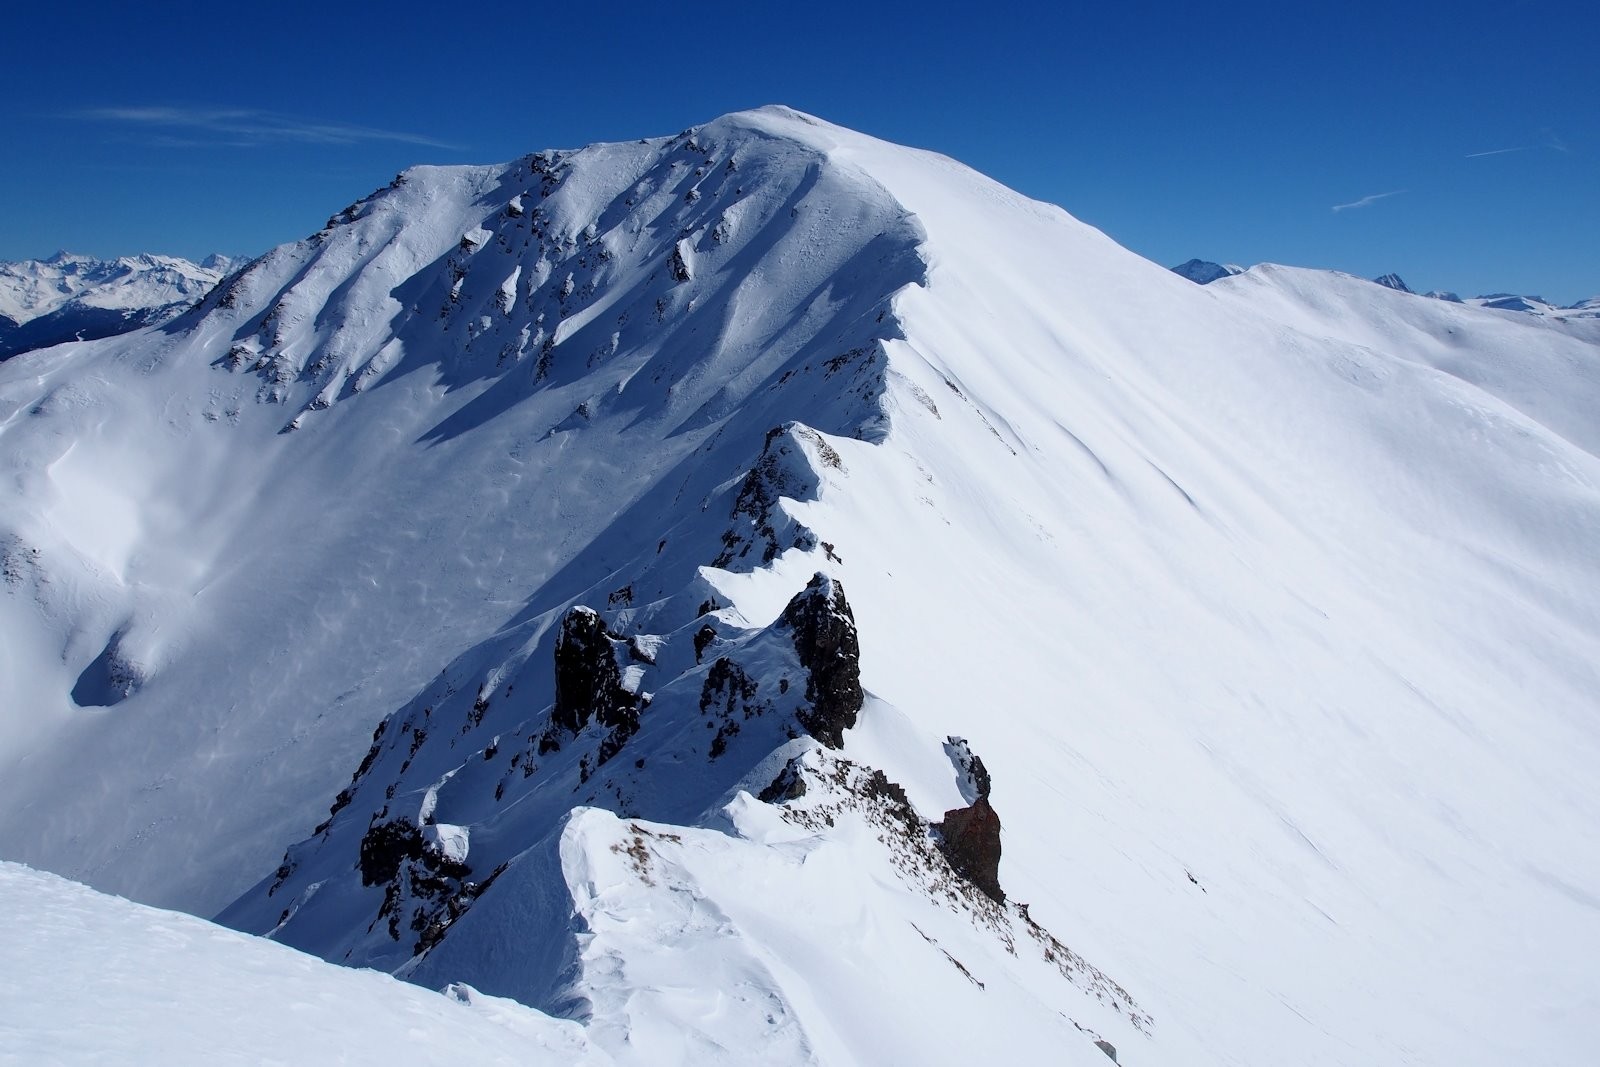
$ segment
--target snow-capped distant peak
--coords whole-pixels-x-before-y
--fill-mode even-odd
[[[1469,298],[1461,302],[1471,306],[1497,311],[1521,313],[1560,322],[1590,324],[1600,319],[1600,296],[1564,307],[1556,305],[1540,296],[1498,292]]]
[[[1377,284],[1400,292],[1409,294],[1413,291],[1398,274],[1390,272],[1372,280]]]
[[[1238,274],[1243,273],[1243,268],[1235,265],[1218,263],[1193,258],[1170,269],[1176,274],[1202,285]]]
[[[145,253],[105,260],[63,251],[44,259],[0,263],[0,312],[20,325],[74,301],[101,308],[150,308],[183,301],[192,302],[218,281],[237,260],[213,254],[200,265],[180,257]]]

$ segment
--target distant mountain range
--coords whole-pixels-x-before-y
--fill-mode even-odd
[[[61,251],[47,259],[0,263],[0,359],[67,341],[99,339],[170,321],[192,305],[242,260],[215,254],[198,263],[177,257],[147,254],[103,260]]]
[[[1377,284],[1399,292],[1448,302],[1496,310],[1523,312],[1541,316],[1565,319],[1600,319],[1600,295],[1566,306],[1556,305],[1539,296],[1496,293],[1464,298],[1452,292],[1436,290],[1418,294],[1396,273],[1388,273],[1371,280]],[[1194,258],[1169,269],[1176,274],[1203,285],[1244,273],[1244,268]]]

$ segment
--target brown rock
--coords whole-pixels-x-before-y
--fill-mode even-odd
[[[938,827],[941,833],[941,850],[954,869],[997,903],[1004,903],[1005,895],[998,882],[998,866],[1001,856],[1001,822],[986,796],[981,796],[969,807],[947,811],[943,821]]]

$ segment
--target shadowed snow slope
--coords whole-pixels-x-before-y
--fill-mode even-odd
[[[761,108],[661,139],[534,155],[502,167],[420,168],[249,267],[162,330],[24,355],[0,368],[0,700],[0,854],[278,939],[336,961],[384,968],[436,988],[454,980],[584,1022],[589,1039],[619,1062],[821,1062],[1102,1061],[1096,1037],[1136,1063],[1301,1063],[1573,1061],[1600,1038],[1592,946],[1599,937],[1600,587],[1600,352],[1589,335],[1551,322],[1411,296],[1327,273],[1265,266],[1202,288],[942,156],[888,145],[781,108]],[[967,880],[939,828],[970,803],[999,814],[999,899]],[[987,797],[955,751],[981,758]]]

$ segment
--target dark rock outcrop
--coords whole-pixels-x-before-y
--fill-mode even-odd
[[[380,885],[394,880],[406,860],[421,860],[425,844],[421,830],[408,819],[402,817],[391,821],[377,823],[370,827],[360,842],[358,864],[364,886]]]
[[[935,827],[939,832],[939,847],[953,868],[995,902],[1004,904],[1005,896],[998,882],[998,867],[1001,855],[1001,823],[989,800],[991,781],[989,772],[965,739],[951,735],[943,746],[957,774],[957,783],[963,797],[970,802],[968,806],[947,811],[942,822]]]
[[[616,653],[617,646],[624,644],[610,634],[598,613],[584,606],[573,606],[563,618],[555,649],[555,702],[551,717],[554,728],[575,735],[593,720],[610,730],[600,747],[599,762],[604,764],[639,729],[640,697],[624,687]],[[552,747],[560,745],[553,737],[548,740]]]
[[[794,422],[768,430],[761,455],[741,483],[730,514],[732,525],[722,536],[723,548],[711,565],[725,569],[750,556],[752,547],[760,547],[762,563],[769,563],[788,548],[808,549],[816,545],[815,533],[788,517],[779,506],[779,498],[812,499],[817,493],[818,481],[799,439],[808,436],[823,455],[823,462],[838,465],[838,456],[815,431]]]
[[[364,886],[383,886],[384,896],[377,918],[385,920],[391,940],[399,941],[402,920],[409,910],[409,928],[419,935],[411,951],[421,953],[436,945],[448,929],[505,868],[503,863],[483,882],[470,881],[471,869],[466,863],[449,856],[430,843],[423,828],[403,817],[370,825],[360,844],[359,868]]]
[[[946,811],[943,822],[937,826],[941,836],[940,847],[953,868],[995,902],[1004,904],[1005,896],[998,879],[998,867],[1001,856],[1001,822],[986,796],[981,796],[969,807]]]
[[[697,664],[702,662],[705,651],[717,640],[717,632],[711,625],[703,625],[694,635],[693,642]]]
[[[764,715],[771,710],[770,702],[756,700],[760,683],[747,674],[741,666],[726,657],[719,657],[707,673],[702,688],[699,704],[701,715],[708,715],[720,725],[708,748],[708,757],[714,760],[726,752],[731,738],[739,734],[742,728],[741,722]]]
[[[768,786],[763,789],[758,796],[759,800],[765,803],[780,803],[798,799],[806,794],[807,790],[806,780],[797,760],[791,759]]]
[[[843,748],[843,731],[855,724],[864,696],[860,683],[860,652],[855,620],[840,583],[818,572],[803,590],[786,607],[781,620],[791,631],[799,660],[808,673],[805,696],[809,706],[796,714],[802,727],[825,746],[834,749]]]

